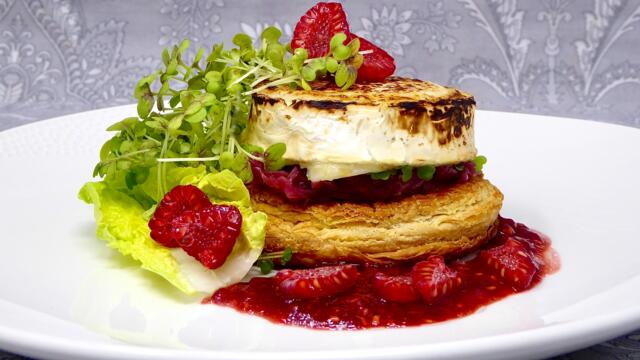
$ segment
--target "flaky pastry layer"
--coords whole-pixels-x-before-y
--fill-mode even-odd
[[[466,183],[457,185],[440,192],[413,196],[395,202],[368,204],[344,203],[318,204],[305,206],[288,203],[281,196],[265,191],[252,191],[253,209],[265,212],[268,216],[265,250],[270,251],[279,251],[289,247],[294,251],[296,262],[308,265],[346,261],[386,263],[418,259],[431,255],[448,255],[464,253],[476,248],[495,235],[498,215],[502,205],[503,194],[487,180],[477,177]]]

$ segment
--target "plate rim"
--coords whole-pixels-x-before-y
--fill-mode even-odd
[[[79,341],[64,337],[40,333],[33,333],[0,324],[0,347],[14,353],[30,356],[37,354],[66,355],[79,356],[83,358],[102,359],[118,357],[127,358],[134,356],[141,359],[164,359],[185,358],[200,359],[221,358],[244,359],[259,356],[266,359],[291,359],[342,358],[357,359],[365,357],[373,359],[383,358],[446,357],[461,357],[472,353],[478,356],[493,354],[497,352],[521,351],[525,349],[549,344],[553,337],[553,344],[565,343],[557,347],[556,351],[574,350],[581,348],[585,344],[592,344],[595,340],[604,341],[626,333],[640,327],[640,304],[606,314],[568,321],[537,328],[464,340],[460,340],[437,343],[382,347],[378,348],[320,351],[293,351],[289,352],[271,351],[222,351],[190,348],[187,350],[125,344]],[[127,104],[62,115],[21,125],[0,131],[0,141],[6,133],[17,131],[28,131],[29,127],[46,126],[55,121],[68,120],[75,117],[82,118],[96,114],[135,108],[135,104]],[[560,119],[583,123],[586,126],[624,127],[626,129],[640,129],[629,125],[603,122],[597,120],[491,110],[477,110],[485,116],[493,114],[512,114],[515,120],[524,118],[531,121]],[[394,329],[375,329],[363,331],[389,331]],[[566,341],[571,339],[571,346],[566,346]],[[100,354],[95,353],[99,346]],[[583,338],[582,342],[574,340]]]
[[[544,354],[550,356],[582,348],[584,344],[593,343],[594,339],[605,341],[632,331],[640,324],[640,305],[603,315],[593,316],[581,320],[566,321],[538,328],[465,340],[452,341],[437,343],[342,350],[316,351],[293,351],[289,352],[273,351],[219,351],[193,348],[179,349],[129,344],[95,343],[15,329],[0,324],[0,345],[8,351],[28,356],[50,354],[55,356],[70,355],[85,359],[116,359],[120,358],[151,359],[252,359],[258,356],[266,360],[293,359],[407,359],[431,357],[440,359],[445,358],[463,358],[470,355],[481,357],[493,354],[492,358],[500,358],[496,353],[509,356],[527,349],[550,344],[564,344],[559,346],[550,347]],[[371,329],[363,331],[392,331],[395,329]],[[566,346],[568,340],[581,339],[582,342],[570,341],[571,346]]]

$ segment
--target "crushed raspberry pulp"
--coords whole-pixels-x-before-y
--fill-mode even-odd
[[[360,265],[358,281],[349,290],[332,296],[308,299],[291,299],[279,294],[275,277],[259,277],[218,290],[203,302],[232,307],[238,311],[259,316],[276,323],[319,329],[362,329],[378,327],[403,327],[434,323],[465,316],[473,313],[484,306],[516,293],[530,289],[539,283],[544,276],[557,270],[559,265],[548,238],[510,219],[500,218],[499,233],[479,250],[462,258],[447,261],[447,266],[462,277],[462,283],[458,288],[435,302],[428,302],[422,297],[410,302],[385,300],[374,290],[375,277],[381,273],[388,276],[403,276],[409,273],[413,264],[389,267]],[[530,262],[523,268],[534,272],[530,282],[523,288],[513,281],[513,275],[522,270],[516,266],[504,269],[494,262],[488,262],[485,258],[501,251],[490,251],[495,248],[508,250],[517,244],[518,253],[524,252],[535,266],[531,269]]]
[[[264,164],[258,161],[250,160],[254,180],[249,184],[250,192],[262,188],[282,196],[290,202],[301,203],[311,203],[341,201],[368,203],[394,201],[416,194],[422,194],[434,192],[444,189],[456,184],[464,183],[472,179],[477,173],[473,162],[467,162],[456,165],[445,165],[437,167],[431,180],[422,180],[413,170],[411,178],[405,181],[400,173],[393,175],[388,180],[376,180],[367,174],[327,181],[312,182],[307,178],[306,171],[297,165],[287,167],[277,171],[270,171],[264,168]]]

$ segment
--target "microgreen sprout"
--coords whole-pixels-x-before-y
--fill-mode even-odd
[[[274,269],[275,265],[274,260],[277,260],[281,266],[285,265],[292,259],[293,253],[292,249],[289,246],[282,251],[268,253],[264,253],[260,256],[256,262],[256,264],[260,269],[262,274],[268,274]]]
[[[422,180],[428,181],[433,179],[436,171],[436,167],[432,165],[427,165],[416,167],[407,166],[403,166],[399,168],[387,170],[370,174],[370,177],[375,180],[387,180],[400,172],[401,178],[403,182],[408,182],[413,177],[414,173]],[[487,158],[483,156],[477,156],[473,161],[477,173],[481,173],[483,166],[487,162]],[[464,164],[457,164],[452,166],[458,171],[463,171],[465,167]]]
[[[407,182],[412,178],[413,174],[413,168],[410,166],[403,166],[402,168],[401,166],[402,180],[403,182]]]
[[[436,170],[435,166],[429,165],[425,165],[427,166],[422,166],[417,168],[417,174],[419,178],[423,180],[428,181],[432,179],[434,175]]]
[[[388,170],[379,172],[373,173],[371,173],[370,176],[373,180],[388,180],[391,176],[395,174],[396,170]]]
[[[273,270],[275,265],[272,259],[259,259],[255,264],[259,267],[262,274],[265,275],[269,274]]]
[[[262,33],[260,47],[254,48],[252,39],[245,34],[238,34],[232,38],[233,48],[225,49],[222,44],[214,45],[207,54],[204,48],[199,48],[193,60],[187,62],[185,55],[190,45],[188,39],[162,52],[162,68],[139,80],[134,90],[134,96],[137,100],[137,117],[129,117],[109,127],[108,130],[117,132],[101,149],[99,162],[94,169],[94,176],[123,180],[130,191],[154,170],[157,183],[158,199],[167,191],[166,179],[167,165],[188,166],[206,165],[208,171],[233,170],[245,183],[253,179],[248,159],[264,162],[269,170],[277,170],[285,165],[283,157],[287,147],[283,144],[276,144],[263,151],[242,142],[242,135],[247,125],[252,103],[252,94],[274,86],[311,89],[314,81],[321,79],[331,79],[344,90],[354,83],[363,58],[358,38],[347,42],[347,36],[341,32],[332,37],[330,53],[321,58],[309,59],[307,51],[300,48],[292,51],[290,45],[280,42],[281,31],[274,27],[267,27]]]
[[[477,173],[481,173],[484,165],[487,163],[487,159],[485,156],[479,155],[481,156],[478,156],[473,160],[475,165],[475,169]]]

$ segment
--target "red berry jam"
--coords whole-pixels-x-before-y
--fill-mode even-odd
[[[374,179],[368,174],[349,177],[328,181],[311,182],[307,177],[306,170],[297,165],[289,166],[277,171],[268,171],[262,162],[251,160],[250,162],[253,174],[253,179],[249,186],[249,190],[265,189],[282,196],[290,202],[307,204],[327,202],[342,201],[361,203],[369,203],[395,201],[416,194],[423,194],[435,192],[457,184],[464,183],[481,174],[476,171],[475,163],[471,161],[455,165],[444,165],[436,167],[431,179],[426,181],[420,177],[417,170],[413,169],[408,179],[403,178],[403,174],[399,172],[389,176],[386,180]]]
[[[481,249],[465,257],[444,262],[441,257],[432,257],[420,263],[389,267],[366,265],[360,266],[358,278],[349,289],[330,296],[311,298],[291,298],[281,292],[277,277],[255,277],[247,283],[240,283],[219,290],[203,302],[232,307],[238,311],[260,316],[276,323],[319,329],[341,330],[346,329],[363,329],[377,327],[403,327],[434,323],[465,316],[473,313],[482,307],[516,293],[528,290],[538,284],[545,275],[556,271],[560,265],[548,238],[513,220],[501,218],[498,234]],[[449,281],[441,281],[444,273]],[[416,291],[410,289],[412,283]]]

